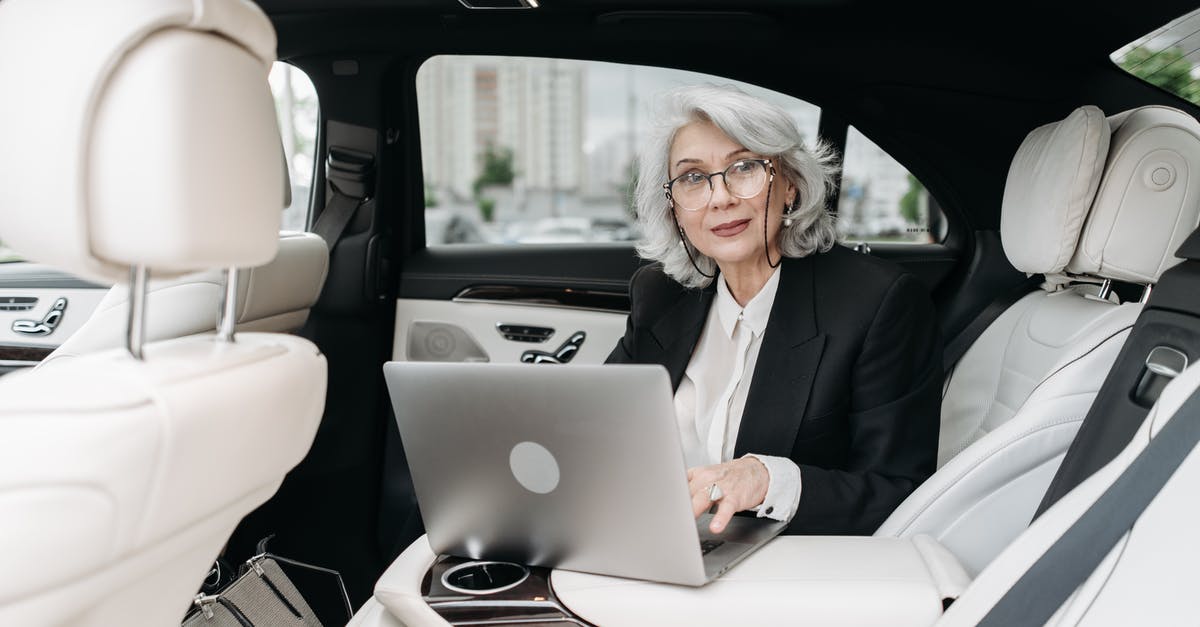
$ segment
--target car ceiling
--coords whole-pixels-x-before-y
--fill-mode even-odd
[[[1126,75],[1109,61],[1109,53],[1195,8],[1194,3],[1171,0],[1140,4],[1134,12],[1128,3],[959,3],[943,6],[867,2],[860,0],[749,0],[736,3],[671,0],[542,0],[542,8],[516,11],[468,10],[455,0],[258,0],[278,29],[280,59],[379,56],[409,77],[424,58],[437,54],[479,54],[576,58],[690,69],[742,80],[798,97],[842,115],[910,169],[937,195],[941,203],[973,230],[997,228],[1004,177],[1012,153],[1028,131],[1083,104],[1097,104],[1109,113],[1144,104],[1167,104],[1200,113],[1194,106]],[[322,92],[322,108],[332,117],[363,105]]]
[[[285,49],[294,43],[306,50],[399,49],[463,45],[465,41],[446,41],[445,30],[451,28],[481,38],[491,52],[499,41],[517,48],[539,49],[550,55],[634,35],[660,53],[662,43],[677,42],[693,43],[679,52],[693,52],[699,35],[720,35],[732,28],[740,35],[756,34],[773,42],[785,41],[795,48],[832,51],[899,52],[921,39],[929,50],[996,53],[1045,60],[1048,54],[1066,63],[1092,61],[1195,8],[1195,3],[1170,0],[1142,4],[1133,12],[1127,3],[1064,2],[1050,3],[956,3],[952,5],[865,2],[860,0],[744,0],[736,3],[683,0],[543,0],[539,9],[511,11],[468,10],[456,0],[257,0],[275,22]],[[873,63],[871,70],[898,78],[920,76],[890,63]],[[717,50],[731,44],[754,44],[726,35],[725,40],[708,38]],[[664,25],[688,23],[687,31],[671,33]],[[304,41],[291,42],[293,29]],[[837,59],[823,57],[822,64],[837,63]],[[532,39],[518,36],[525,32],[538,35]],[[427,29],[431,23],[441,24],[441,28]]]

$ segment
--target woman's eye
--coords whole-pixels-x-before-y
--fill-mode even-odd
[[[739,161],[732,164],[729,169],[733,174],[747,174],[753,171],[756,166],[755,162],[747,161]]]
[[[705,182],[706,177],[698,172],[690,172],[683,175],[680,182],[686,185],[692,186],[701,184]]]

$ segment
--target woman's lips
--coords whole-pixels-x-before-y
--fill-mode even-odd
[[[746,229],[751,219],[744,219],[723,223],[710,229],[711,232],[720,237],[731,237],[740,233]]]

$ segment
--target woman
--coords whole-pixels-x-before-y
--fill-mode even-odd
[[[719,534],[735,512],[746,510],[789,523],[787,533],[869,534],[935,468],[942,368],[935,313],[927,293],[914,277],[893,264],[837,245],[834,218],[823,209],[830,180],[830,158],[823,149],[808,151],[795,124],[785,111],[733,88],[707,87],[682,88],[666,95],[665,122],[641,156],[635,208],[645,236],[638,253],[657,262],[637,271],[630,284],[631,308],[626,333],[607,360],[611,363],[658,363],[668,368],[675,390],[675,410],[689,467],[688,478],[696,516],[718,504],[710,529]]]

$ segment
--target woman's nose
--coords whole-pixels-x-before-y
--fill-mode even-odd
[[[714,176],[710,178],[710,184],[712,188],[711,196],[709,202],[710,207],[716,209],[727,207],[734,202],[735,197],[730,193],[726,183],[724,175]]]

